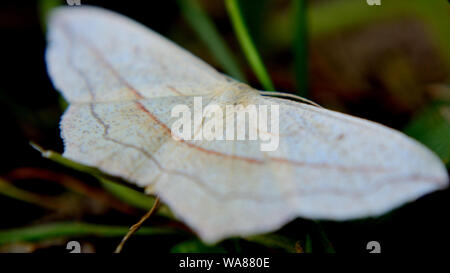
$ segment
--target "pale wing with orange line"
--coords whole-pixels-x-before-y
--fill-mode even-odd
[[[219,73],[213,68],[183,49],[142,25],[118,14],[103,9],[85,6],[74,8],[60,8],[53,12],[49,20],[48,45],[46,56],[48,71],[53,80],[55,87],[62,91],[66,99],[70,102],[91,102],[118,101],[165,96],[196,95],[206,94],[222,89],[230,79]]]
[[[96,8],[59,9],[51,21],[47,57],[50,74],[57,88],[61,90],[71,103],[62,120],[62,135],[64,139],[66,157],[127,179],[160,196],[176,215],[196,231],[205,242],[215,242],[230,236],[243,236],[272,231],[296,217],[340,220],[379,215],[409,201],[447,185],[448,179],[445,167],[435,155],[420,144],[401,133],[371,122],[313,106],[280,99],[262,97],[253,89],[228,79],[201,61],[152,32],[121,16]],[[228,104],[278,105],[280,113],[279,148],[272,152],[262,152],[259,141],[176,141],[171,136],[170,128],[174,121],[170,110],[176,105],[183,104],[193,108],[193,95],[202,96],[204,104],[214,103],[224,108]]]

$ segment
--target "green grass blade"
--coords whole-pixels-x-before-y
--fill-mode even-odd
[[[206,245],[199,240],[197,239],[192,239],[194,240],[190,240],[184,241],[174,246],[170,251],[172,253],[226,253],[226,250],[222,247],[218,245],[211,246],[207,245]]]
[[[108,175],[95,168],[83,165],[70,160],[64,157],[60,154],[56,152],[48,150],[45,150],[36,144],[31,142],[32,146],[42,154],[42,156],[72,169],[92,175],[100,181],[103,187],[119,199],[132,206],[138,208],[145,210],[149,210],[152,206],[155,200],[155,198],[114,181],[110,180]],[[175,218],[168,207],[162,204],[157,211],[158,215],[170,218]]]
[[[47,196],[43,196],[26,191],[14,186],[14,185],[7,181],[0,178],[0,194],[18,200],[52,210],[59,210],[59,202],[56,198]]]
[[[39,152],[40,152],[42,156],[58,163],[62,165],[81,172],[88,173],[95,176],[96,175],[101,175],[102,173],[98,170],[95,168],[83,165],[70,160],[64,157],[60,154],[54,151],[48,150],[44,150],[43,148],[36,144],[30,141],[30,145]]]
[[[334,248],[325,231],[320,223],[321,222],[316,222],[316,226],[318,234],[318,240],[320,240],[323,249],[325,253],[335,253],[335,252]]]
[[[252,68],[256,76],[261,83],[264,89],[269,90],[276,90],[275,89],[271,80],[255,47],[246,27],[237,2],[236,0],[226,0],[225,2],[232,24],[244,53]]]
[[[44,33],[46,32],[48,15],[52,9],[63,4],[63,0],[40,0],[37,5],[38,9],[38,14],[40,22],[41,27]]]
[[[289,253],[294,253],[296,252],[295,245],[295,241],[289,238],[276,234],[263,234],[265,235],[261,235],[249,236],[245,238],[244,239],[251,242],[260,244],[270,248],[277,248],[282,249]]]
[[[107,179],[103,177],[97,177],[101,183],[103,187],[119,199],[128,204],[134,207],[149,211],[151,209],[155,201],[155,198],[121,184]],[[166,205],[162,204],[161,203],[156,213],[161,216],[174,219],[174,216]]]
[[[306,97],[308,92],[308,38],[307,11],[307,5],[306,0],[294,0],[294,13],[293,17],[294,31],[293,47],[295,72],[298,91],[296,93],[303,97]]]
[[[154,203],[155,199],[149,196],[134,190],[132,190],[126,186],[109,180],[101,177],[100,176],[99,180],[104,188],[118,197],[118,198],[126,203],[138,208],[145,210],[150,210]]]
[[[226,73],[238,80],[246,82],[245,76],[228,47],[216,28],[213,22],[203,10],[197,0],[178,0],[179,5],[183,16],[198,36],[206,45],[220,64]]]
[[[0,244],[19,242],[27,242],[40,241],[52,238],[67,237],[97,236],[102,237],[123,237],[128,231],[130,227],[120,226],[116,226],[100,225],[84,223],[71,223],[66,222],[62,223],[55,223],[36,226],[32,226],[20,228],[16,228],[7,230],[0,230]],[[168,228],[142,227],[136,232],[136,235],[165,235],[180,234],[180,232],[176,230]]]
[[[425,0],[408,0],[384,1],[380,7],[370,6],[364,1],[356,0],[346,0],[344,1],[329,1],[313,4],[309,10],[310,26],[309,30],[312,37],[319,37],[331,33],[353,29],[374,22],[399,17],[407,18],[412,17],[420,18],[430,32],[432,38],[436,40],[436,44],[447,63],[450,63],[450,20],[448,20],[450,12],[450,6],[447,1],[435,0],[423,1]]]

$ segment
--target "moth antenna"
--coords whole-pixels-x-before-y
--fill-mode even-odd
[[[114,253],[120,253],[125,243],[134,233],[138,231],[144,222],[151,216],[155,213],[159,205],[159,196],[157,196],[151,209],[135,224],[131,226],[129,230],[120,243],[115,250]]]
[[[293,94],[280,92],[268,91],[259,91],[260,94],[264,96],[282,97],[295,99],[301,101],[301,102],[305,102],[311,105],[321,108],[323,108],[323,107],[316,103],[312,101],[307,99]]]

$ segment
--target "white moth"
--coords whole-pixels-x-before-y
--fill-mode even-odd
[[[305,104],[277,98],[263,97],[255,89],[230,79],[176,45],[136,22],[109,11],[93,7],[57,8],[49,20],[48,45],[46,59],[50,76],[55,86],[71,104],[60,122],[65,146],[64,156],[68,158],[123,178],[145,188],[147,192],[159,195],[175,214],[195,231],[204,242],[213,243],[230,236],[244,236],[275,230],[296,217],[315,219],[343,220],[379,215],[430,192],[447,186],[448,178],[446,168],[435,155],[421,144],[399,132],[369,121]],[[279,147],[274,151],[260,151],[259,140],[221,141],[176,141],[171,136],[171,109],[177,104],[190,104],[194,95],[221,105],[233,103],[261,105],[279,105]]]

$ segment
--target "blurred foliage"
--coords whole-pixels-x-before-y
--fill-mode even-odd
[[[119,179],[106,174],[95,168],[83,165],[70,160],[64,157],[60,154],[54,151],[44,150],[36,144],[32,143],[30,144],[41,153],[43,157],[47,158],[67,167],[74,169],[78,171],[90,174],[99,180],[105,189],[126,203],[134,207],[145,210],[150,210],[155,202],[155,198],[151,196],[135,190],[119,182],[113,181],[114,179],[118,180]],[[165,217],[173,218],[173,216],[167,207],[163,205],[160,205],[157,213]]]
[[[209,49],[218,60],[226,73],[240,81],[246,81],[246,78],[227,45],[225,43],[223,39],[218,32],[214,24],[196,0],[178,0],[181,10],[183,15],[203,42],[207,45]]]
[[[418,140],[436,153],[444,162],[448,167],[450,163],[450,100],[445,101],[438,101],[431,103],[417,114],[407,126],[404,131],[408,135]],[[450,94],[450,90],[448,87],[444,90]]]
[[[45,0],[41,1],[38,1],[38,10],[40,22],[42,28],[45,33],[46,28],[48,16],[50,11],[54,8],[62,5],[64,1],[60,0]]]
[[[237,0],[224,0],[237,37],[246,56],[254,72],[264,88],[267,90],[275,90],[274,86],[266,70],[258,53],[247,29]]]
[[[209,52],[218,67],[231,76],[255,86],[261,85],[265,90],[286,90],[311,98],[328,107],[372,119],[400,129],[433,150],[449,167],[450,161],[450,30],[450,6],[445,0],[414,0],[382,1],[382,7],[368,6],[364,0],[227,0],[223,1],[178,0],[179,15]],[[153,197],[117,178],[109,176],[96,169],[73,162],[52,151],[48,151],[34,145],[44,157],[58,164],[50,166],[56,169],[65,166],[60,172],[46,172],[41,168],[28,169],[20,168],[5,173],[0,180],[0,195],[44,209],[46,216],[23,227],[0,230],[0,245],[28,242],[41,242],[51,238],[116,237],[117,241],[126,233],[133,220],[151,207],[154,201]],[[142,227],[136,235],[166,235],[164,242],[169,252],[244,252],[249,250],[266,251],[270,253],[287,252],[334,252],[346,246],[331,244],[336,235],[328,237],[329,230],[320,223],[309,221],[295,222],[274,233],[240,238],[231,238],[213,246],[203,244],[172,214],[167,206],[162,205],[151,222],[152,227]],[[26,138],[53,146],[54,140],[46,138],[50,129],[57,128],[57,117],[68,105],[61,96],[53,105],[35,110],[10,94],[9,89],[1,87],[0,96]],[[45,30],[47,15],[51,9],[65,2],[56,0],[40,0],[36,11],[41,26]],[[21,180],[59,182],[64,189],[56,190],[57,194],[42,193]],[[104,224],[81,222],[60,222],[66,218],[86,221],[100,214],[111,213],[110,209],[118,213],[108,217],[115,220]],[[178,43],[199,45],[187,35],[178,35],[187,30],[178,21],[168,36],[181,37]],[[92,179],[97,185],[87,184]]]
[[[248,241],[260,244],[265,246],[268,247],[276,249],[282,249],[289,253],[293,253],[296,252],[295,248],[296,242],[293,240],[285,237],[278,234],[268,234],[264,235],[260,235],[250,236],[246,238]]]
[[[294,26],[293,33],[293,43],[292,47],[294,55],[295,72],[295,76],[297,84],[298,94],[302,96],[307,96],[308,84],[307,85],[308,77],[308,29],[307,6],[307,0],[294,0],[293,8],[292,9],[293,17],[292,21]]]
[[[227,251],[222,247],[220,245],[210,246],[203,244],[200,240],[196,239],[192,239],[194,240],[190,240],[182,242],[172,247],[171,252],[172,253],[226,253]]]
[[[45,240],[45,239],[62,237],[64,238],[88,236],[111,237],[116,237],[121,238],[127,233],[128,227],[105,225],[97,225],[85,223],[74,223],[55,223],[37,226],[33,226],[0,231],[0,244],[20,242],[29,242]],[[139,235],[169,235],[178,234],[179,232],[169,228],[142,227],[139,231],[134,234]]]

